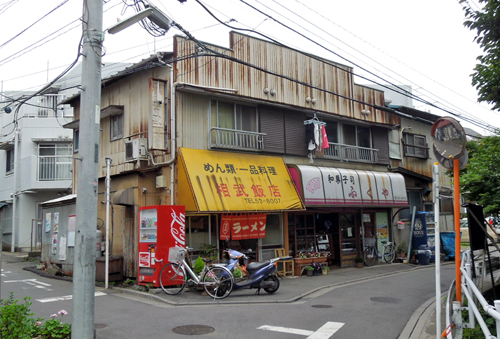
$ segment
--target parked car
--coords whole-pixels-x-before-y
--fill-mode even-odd
[[[464,218],[460,220],[460,224],[461,242],[464,243],[469,243],[470,241],[468,223],[468,219]],[[500,229],[496,228],[496,231],[494,231],[489,227],[486,229],[488,230],[488,234],[495,239],[495,243],[500,241]]]

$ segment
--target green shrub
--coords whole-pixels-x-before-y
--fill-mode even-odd
[[[64,310],[59,311],[58,314],[53,314],[48,321],[43,322],[43,318],[33,318],[34,314],[30,310],[31,302],[29,297],[24,298],[24,304],[18,304],[19,300],[14,299],[13,293],[11,291],[9,298],[4,300],[0,300],[0,339],[30,339],[34,337],[38,337],[42,339],[63,339],[70,338],[71,330],[71,325],[61,323],[62,317],[68,313]],[[61,319],[56,319],[60,314]]]
[[[197,275],[199,275],[203,269],[205,265],[201,257],[198,257],[195,262],[194,268],[194,273]]]
[[[19,300],[14,299],[13,293],[11,292],[8,299],[4,300],[0,299],[0,339],[18,339],[32,338],[38,320],[33,319],[34,313],[31,313],[30,307],[32,303],[28,300],[32,299],[28,297],[23,299],[25,303],[18,304]]]

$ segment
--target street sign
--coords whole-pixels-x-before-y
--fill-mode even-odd
[[[431,129],[431,134],[436,152],[444,158],[452,160],[461,158],[460,157],[464,154],[466,142],[466,135],[464,130],[460,123],[454,119],[449,117],[441,117],[433,125]]]

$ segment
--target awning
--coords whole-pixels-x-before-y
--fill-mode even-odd
[[[181,148],[178,175],[178,204],[186,206],[186,211],[207,212],[269,211],[292,210],[304,210],[303,204],[282,158],[278,157],[200,150]]]
[[[386,207],[407,206],[408,204],[404,178],[401,174],[393,173],[324,167],[297,165],[290,165],[289,171],[294,180],[300,188],[299,192],[303,198],[306,206],[333,206]]]

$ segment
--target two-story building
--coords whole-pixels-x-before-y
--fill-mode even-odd
[[[284,247],[292,256],[309,249],[330,250],[333,263],[342,267],[354,265],[354,257],[362,253],[365,237],[378,240],[393,239],[392,225],[396,211],[408,207],[406,187],[407,173],[392,169],[403,168],[403,158],[395,159],[391,155],[394,135],[400,136],[401,115],[384,105],[384,92],[353,83],[353,68],[266,41],[230,32],[230,48],[197,43],[175,35],[173,52],[154,55],[103,81],[101,104],[101,128],[99,166],[99,201],[104,201],[105,158],[111,158],[112,231],[113,254],[124,255],[124,276],[137,276],[138,211],[141,206],[164,204],[186,205],[186,237],[188,245],[200,251],[206,243],[219,247],[221,223],[235,219],[242,224],[255,215],[265,216],[266,228],[264,237],[230,236],[242,250],[252,249],[260,260],[274,256],[274,249]],[[65,126],[74,129],[74,151],[78,153],[79,95],[65,101],[75,108],[75,120]],[[73,183],[78,175],[78,162],[74,162]],[[99,216],[104,219],[104,204],[98,204]]]

